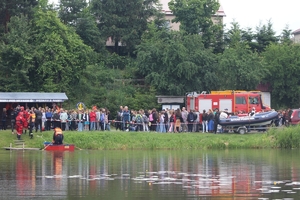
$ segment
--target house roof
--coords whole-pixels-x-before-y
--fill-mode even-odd
[[[44,102],[63,102],[66,100],[68,100],[68,98],[65,93],[50,93],[30,92],[0,92],[0,102]]]
[[[291,33],[295,35],[300,34],[300,28],[296,30]]]

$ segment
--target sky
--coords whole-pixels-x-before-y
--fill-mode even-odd
[[[260,24],[267,24],[269,19],[273,24],[273,28],[278,36],[286,26],[289,25],[289,29],[293,31],[300,29],[300,21],[298,17],[300,12],[300,0],[219,0],[221,4],[226,15],[224,18],[224,23],[226,26],[226,28],[230,28],[230,23],[234,21],[234,20],[239,23],[241,28],[246,28],[250,27],[254,30]],[[166,10],[168,0],[160,0]],[[57,3],[59,0],[49,0],[49,2],[53,2]]]
[[[270,19],[273,24],[273,28],[276,32],[278,36],[286,26],[289,25],[289,29],[293,31],[300,29],[300,22],[299,18],[300,6],[300,0],[237,0],[219,0],[222,6],[226,15],[224,19],[224,23],[226,24],[226,28],[230,28],[230,23],[234,20],[240,24],[241,28],[245,28],[249,27],[254,29],[261,24],[266,24]]]

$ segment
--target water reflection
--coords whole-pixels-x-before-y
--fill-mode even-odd
[[[2,197],[13,197],[13,199],[32,199],[33,197],[49,199],[72,199],[81,198],[122,199],[171,199],[175,198],[184,199],[202,198],[225,199],[291,198],[296,200],[300,193],[300,170],[299,151],[267,150],[227,150],[223,151],[86,151],[64,152],[33,152],[0,151],[1,170],[0,187],[3,192]]]

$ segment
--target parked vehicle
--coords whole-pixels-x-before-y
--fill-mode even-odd
[[[226,90],[224,91],[213,91],[210,93],[205,92],[205,91],[200,94],[198,94],[195,92],[187,95],[186,100],[186,106],[188,110],[192,109],[197,111],[201,113],[205,108],[205,110],[218,108],[219,110],[223,110],[227,109],[229,113],[234,113],[232,114],[241,113],[248,113],[254,108],[256,112],[266,111],[270,111],[272,109],[268,105],[264,105],[262,98],[262,95],[260,91],[236,91]]]
[[[245,116],[241,117],[237,116],[231,116],[228,118],[224,119],[220,119],[219,124],[223,126],[224,128],[228,128],[237,132],[241,134],[242,134],[246,133],[249,129],[249,127],[254,128],[266,127],[272,124],[274,120],[278,118],[278,113],[275,111],[271,111],[267,112],[264,112],[258,113],[252,116]]]
[[[292,109],[292,110],[290,118],[290,125],[296,125],[300,124],[300,109]]]

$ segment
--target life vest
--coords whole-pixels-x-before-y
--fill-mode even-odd
[[[61,129],[62,128],[56,128],[54,129],[55,133],[55,136],[60,135],[64,134],[63,133]]]
[[[30,122],[34,123],[36,118],[36,117],[35,113],[31,113],[33,114],[30,114],[30,117],[31,121]]]

